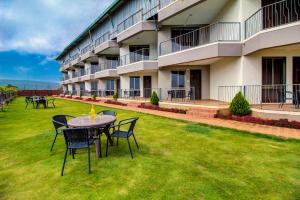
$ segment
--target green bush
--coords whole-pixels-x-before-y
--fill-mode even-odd
[[[113,96],[113,98],[116,102],[117,100],[119,96],[118,97],[118,92],[115,92]]]
[[[151,96],[150,101],[152,105],[159,105],[159,99],[157,94],[154,90]]]
[[[93,92],[93,96],[92,97],[95,102],[97,95],[97,93],[96,92]]]
[[[82,90],[81,92],[80,90],[80,98],[82,98],[83,94]]]
[[[230,105],[229,109],[232,114],[239,116],[243,116],[247,115],[251,113],[251,110],[249,102],[246,99],[242,93],[243,92],[238,92],[240,93],[237,93],[230,104]]]

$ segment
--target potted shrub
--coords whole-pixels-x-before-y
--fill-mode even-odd
[[[113,98],[116,102],[118,99],[118,92],[115,92],[113,96]]]
[[[159,104],[159,99],[157,93],[154,91],[153,91],[150,99],[150,103],[153,105],[158,106]]]
[[[97,95],[96,92],[93,92],[92,99],[93,97],[93,101],[97,101],[96,100]]]
[[[230,105],[229,109],[232,114],[238,116],[242,116],[249,115],[251,112],[250,104],[249,103],[246,99],[242,93],[243,92],[238,92],[235,96],[230,104]]]

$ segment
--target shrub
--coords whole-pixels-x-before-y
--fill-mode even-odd
[[[116,102],[118,98],[118,92],[116,92],[115,94],[114,92],[113,98]]]
[[[244,95],[240,92],[238,93],[237,93],[230,104],[230,105],[229,109],[232,114],[239,116],[243,116],[247,115],[251,113],[250,105],[248,101],[245,99]]]
[[[157,94],[154,90],[151,96],[150,101],[152,105],[159,105],[159,99]]]
[[[82,90],[81,92],[80,90],[80,98],[82,98],[83,94]]]
[[[93,92],[93,93],[92,97],[95,102],[96,100],[97,95],[96,92]]]

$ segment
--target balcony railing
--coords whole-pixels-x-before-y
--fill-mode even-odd
[[[206,26],[200,28],[179,36],[170,39],[161,43],[159,49],[160,56],[184,50],[203,45],[215,42],[220,42],[224,41],[229,42],[236,42],[241,40],[240,27],[240,22],[220,22]]]
[[[118,33],[119,33],[125,30],[139,22],[142,21],[143,17],[143,9],[141,9],[139,10],[127,18],[117,25],[117,29]]]
[[[258,105],[269,104],[281,104],[290,103],[294,105],[299,108],[300,100],[300,84],[280,84],[276,85],[256,85],[234,86],[220,86],[218,90],[218,100],[224,102],[231,102],[234,97],[238,92],[242,92],[247,100],[248,100],[250,104]]]
[[[278,2],[262,7],[245,21],[245,37],[248,38],[262,30],[279,26],[290,23],[295,22],[300,20],[300,0],[285,0]]]
[[[163,8],[176,1],[177,0],[160,0],[160,9]]]
[[[110,34],[111,33],[107,32],[105,33],[99,37],[95,40],[95,46],[98,46],[106,41],[108,41],[110,38]]]
[[[141,61],[150,60],[157,60],[157,57],[151,56],[150,55],[150,49],[148,48],[144,48],[139,50],[138,50],[122,56],[120,58],[120,66],[121,66],[137,62]]]
[[[81,50],[81,55],[82,55],[92,50],[93,49],[93,45],[90,44],[86,46],[82,49]]]
[[[70,57],[70,61],[72,61],[78,58],[79,57],[79,53],[78,53],[74,54],[74,55]]]
[[[100,64],[98,70],[98,71],[102,71],[110,69],[116,69],[119,65],[120,64],[119,60],[109,60],[105,61],[106,62]]]

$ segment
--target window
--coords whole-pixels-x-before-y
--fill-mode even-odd
[[[110,96],[114,95],[114,80],[106,80],[106,93],[105,91],[106,96]]]
[[[85,90],[85,83],[80,83],[80,90],[83,91]]]
[[[286,59],[281,57],[277,57],[279,58],[263,58],[262,63],[262,84],[265,85],[285,84],[286,84]]]
[[[136,76],[132,77],[130,77],[130,90],[139,90],[140,88],[140,77]]]
[[[91,74],[94,74],[97,70],[98,72],[97,68],[98,70],[98,63],[91,63]]]
[[[185,86],[185,71],[173,71],[171,72],[172,76],[171,79],[172,83],[171,84],[172,88],[184,88]]]
[[[284,57],[277,57],[275,58],[263,58],[262,61],[262,102],[265,103],[275,103],[282,102],[284,99],[286,88],[285,83],[286,85],[286,58]]]
[[[97,91],[98,89],[98,83],[96,82],[91,82],[91,90],[93,91]]]
[[[114,80],[106,80],[106,90],[111,90],[109,91],[114,90]]]

